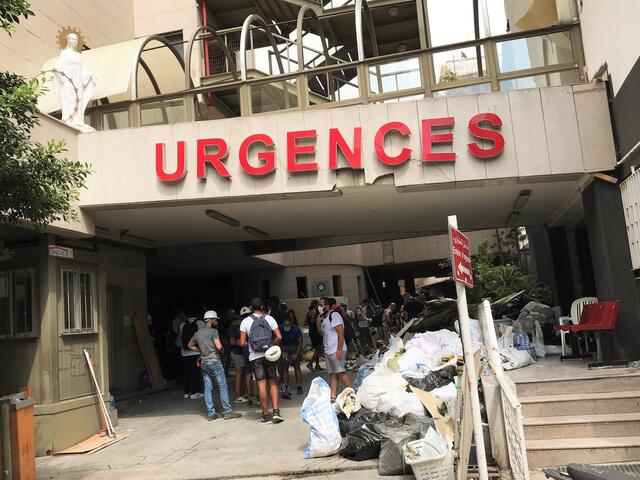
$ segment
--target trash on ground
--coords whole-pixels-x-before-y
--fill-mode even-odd
[[[331,395],[330,388],[326,381],[320,377],[316,377],[312,382],[308,394],[303,403],[300,414],[303,421],[309,425],[310,429],[310,437],[309,442],[304,454],[304,458],[313,458],[333,455],[340,449],[341,439],[338,419],[334,410],[331,404]]]
[[[349,419],[352,413],[361,409],[361,405],[356,396],[355,392],[353,388],[345,388],[337,397],[335,403],[335,407],[336,413],[342,412]]]

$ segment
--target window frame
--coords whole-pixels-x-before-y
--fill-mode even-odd
[[[86,266],[80,265],[62,264],[59,269],[60,286],[59,291],[61,326],[61,335],[74,335],[93,334],[98,332],[98,291],[97,286],[98,276],[96,270]],[[90,327],[82,327],[80,280],[80,275],[89,275],[90,281],[90,302],[89,311],[91,312]],[[65,277],[65,272],[71,272],[77,281],[73,286],[73,306],[74,311],[73,328],[67,328],[66,308]]]
[[[8,278],[9,317],[8,328],[8,333],[4,334],[0,334],[0,339],[36,338],[39,334],[39,324],[38,319],[39,315],[37,294],[38,290],[36,271],[35,267],[20,267],[0,270],[0,275],[6,275]],[[16,315],[17,311],[16,306],[16,286],[15,284],[18,274],[25,274],[30,278],[31,286],[31,328],[22,332],[18,332]]]

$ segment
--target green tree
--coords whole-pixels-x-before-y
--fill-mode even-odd
[[[38,98],[45,90],[38,78],[28,79],[10,72],[0,72],[0,222],[9,225],[28,223],[40,228],[59,220],[69,221],[77,218],[77,213],[73,206],[74,201],[78,199],[80,189],[84,187],[89,170],[89,165],[69,160],[62,155],[65,150],[65,142],[52,140],[44,144],[31,140],[31,130],[39,124],[37,105]],[[0,0],[0,27],[11,35],[20,19],[33,15],[28,2],[24,0]]]

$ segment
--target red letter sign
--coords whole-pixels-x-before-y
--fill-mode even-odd
[[[297,163],[296,156],[300,154],[311,154],[315,153],[315,145],[296,145],[296,141],[299,139],[315,139],[316,135],[316,130],[305,130],[301,131],[287,132],[287,170],[290,172],[300,172],[317,171],[318,167],[315,162],[305,163]]]
[[[361,152],[362,148],[362,131],[361,127],[354,127],[354,143],[353,150],[349,148],[343,136],[337,128],[331,128],[329,131],[329,165],[330,169],[335,170],[337,169],[337,150],[339,148],[352,169],[362,169],[362,156]]]
[[[411,133],[409,129],[403,122],[389,122],[380,127],[375,136],[374,145],[377,158],[383,163],[390,166],[395,166],[403,164],[404,162],[408,160],[411,154],[411,149],[404,147],[397,156],[389,156],[384,149],[384,140],[387,133],[391,131],[397,131],[403,136],[407,136]]]
[[[504,139],[500,132],[493,129],[481,128],[479,123],[486,121],[493,127],[500,127],[502,124],[500,117],[492,113],[482,113],[476,115],[469,120],[469,131],[476,138],[489,140],[493,142],[493,147],[486,149],[482,149],[478,144],[474,143],[468,144],[468,149],[473,156],[483,159],[492,158],[496,157],[502,153],[504,149]]]
[[[230,175],[222,160],[226,158],[228,154],[227,144],[223,139],[217,138],[210,139],[197,139],[197,179],[204,179],[206,176],[205,167],[206,163],[210,163],[221,177],[230,177]],[[206,147],[213,146],[217,147],[216,153],[210,154],[206,154]]]
[[[243,140],[239,150],[239,159],[242,169],[249,174],[257,176],[267,174],[275,170],[275,153],[272,151],[263,151],[258,153],[258,159],[264,162],[262,166],[258,167],[254,167],[248,163],[248,151],[252,143],[262,143],[265,147],[270,147],[274,145],[273,139],[265,134],[255,134],[249,136]]]
[[[428,162],[455,161],[457,155],[453,152],[434,153],[432,150],[432,145],[436,143],[453,143],[453,133],[439,134],[432,134],[432,127],[447,126],[454,126],[454,117],[442,117],[444,118],[426,119],[422,120],[422,160]]]
[[[172,173],[167,173],[164,169],[164,143],[156,143],[155,149],[156,155],[155,154],[156,166],[156,173],[159,179],[164,182],[172,182],[180,180],[186,175],[185,162],[185,141],[177,141],[177,163],[176,170]]]

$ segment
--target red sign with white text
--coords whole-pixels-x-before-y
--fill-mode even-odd
[[[454,274],[454,279],[459,282],[463,283],[472,289],[474,284],[472,270],[470,250],[470,241],[465,235],[453,226],[449,226],[449,230],[451,246],[452,263],[452,267]]]
[[[261,176],[273,173],[276,168],[276,144],[271,136],[263,133],[255,133],[245,137],[239,146],[229,145],[224,138],[201,138],[196,141],[197,178],[204,181],[209,173],[225,178],[231,177],[227,162],[236,160],[247,175]],[[328,158],[316,158],[316,144],[319,140],[318,133],[315,129],[287,132],[286,143],[283,147],[287,171],[294,174],[318,172],[320,162],[327,163],[331,170],[338,169],[338,151],[342,154],[351,169],[362,169],[363,136],[361,127],[354,127],[353,132],[353,142],[348,142],[340,129],[330,128],[328,138],[323,137],[328,144]],[[395,167],[403,164],[409,160],[414,152],[406,146],[398,154],[393,155],[385,149],[385,139],[392,136],[406,138],[413,134],[421,136],[420,151],[415,154],[424,162],[456,162],[456,152],[433,152],[434,145],[451,145],[454,141],[452,130],[455,123],[454,117],[422,118],[419,132],[412,132],[404,122],[392,121],[381,125],[375,133],[373,143],[376,158],[382,164]],[[499,130],[503,122],[497,114],[487,112],[474,115],[468,120],[468,132],[476,141],[466,144],[471,155],[482,160],[497,158],[504,150],[504,138]],[[186,175],[186,142],[178,139],[175,150],[166,147],[164,143],[155,143],[155,166],[158,179],[164,182],[182,181]],[[167,161],[167,155],[176,159]],[[248,153],[250,149],[254,150],[253,156]],[[172,166],[168,168],[165,163]]]

